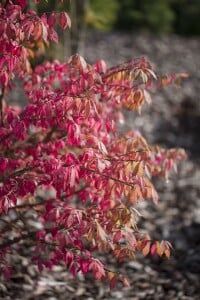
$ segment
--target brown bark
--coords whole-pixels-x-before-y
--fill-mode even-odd
[[[78,53],[81,55],[84,55],[84,47],[86,31],[86,26],[84,20],[85,12],[88,7],[89,3],[89,0],[74,0],[70,2],[70,6],[69,13],[72,21],[72,25],[71,29],[64,32],[63,39],[64,55],[63,55],[65,60],[67,55],[68,56],[69,56],[73,54]]]

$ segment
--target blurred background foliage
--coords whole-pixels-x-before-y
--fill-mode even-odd
[[[200,24],[199,20],[200,16],[200,0],[139,0],[141,1],[133,0],[126,0],[122,1],[121,0],[120,9],[118,13],[117,20],[115,24],[116,28],[135,31],[145,31],[162,34],[173,33],[183,35],[200,35]]]
[[[49,59],[56,57],[60,59],[65,59],[69,56],[77,52],[84,56],[84,47],[88,28],[103,31],[111,31],[116,30],[139,33],[147,32],[155,34],[175,34],[187,36],[200,36],[200,0],[122,0],[65,0],[61,1],[49,0],[42,0],[39,5],[35,5],[33,0],[29,0],[29,8],[37,10],[40,15],[44,12],[49,13],[53,11],[57,12],[65,10],[69,13],[72,21],[72,25],[71,29],[64,32],[58,27],[58,31],[62,42],[60,45],[50,47],[47,52]]]
[[[107,31],[116,29],[130,31],[143,31],[161,34],[172,33],[183,35],[200,35],[200,0],[122,0],[64,0],[63,3],[53,0],[48,0],[40,3],[38,8],[39,12],[65,9],[70,12],[70,8],[73,6],[81,7],[79,17],[83,19],[88,26],[100,30]]]
[[[120,10],[118,14],[117,19],[115,26],[119,29],[124,29],[134,31],[148,31],[156,33],[167,33],[173,31],[173,23],[175,19],[175,14],[171,6],[171,0],[139,0],[141,1],[133,0],[124,0],[126,1],[121,1]]]
[[[125,0],[90,0],[90,9],[100,16],[101,15],[105,16],[106,21],[105,23],[104,29],[109,30],[109,28],[130,31],[143,31],[161,34],[172,33],[183,35],[200,35],[200,24],[199,20],[200,16],[200,0]]]

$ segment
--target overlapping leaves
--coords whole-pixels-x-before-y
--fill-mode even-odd
[[[149,145],[139,132],[133,130],[120,137],[117,132],[117,123],[120,117],[120,111],[123,107],[140,111],[144,102],[151,102],[149,90],[152,86],[160,85],[159,75],[155,75],[150,64],[145,58],[140,58],[109,69],[102,60],[91,66],[80,55],[74,55],[65,64],[57,61],[40,65],[31,71],[28,64],[34,42],[47,43],[49,39],[55,40],[55,34],[52,30],[57,19],[54,14],[40,18],[33,12],[22,13],[22,6],[10,3],[0,7],[0,18],[7,23],[1,22],[0,50],[2,54],[0,59],[1,69],[0,78],[2,90],[1,94],[0,161],[0,210],[1,218],[0,227],[1,233],[0,254],[1,261],[0,267],[6,277],[10,271],[6,257],[8,251],[14,254],[16,244],[30,240],[34,246],[33,261],[37,263],[41,271],[44,267],[51,268],[62,260],[73,275],[79,272],[85,273],[92,271],[96,279],[109,279],[112,288],[117,279],[128,285],[126,278],[107,269],[103,261],[98,260],[98,251],[113,254],[120,262],[126,258],[135,259],[135,253],[139,251],[146,255],[150,254],[169,257],[171,245],[165,241],[152,241],[148,234],[141,232],[137,226],[140,215],[134,206],[138,201],[152,199],[157,204],[158,196],[151,179],[155,176],[168,177],[172,169],[176,170],[177,162],[185,158],[184,150],[169,150]],[[29,104],[22,110],[17,107],[10,107],[4,101],[5,91],[14,75],[21,75]],[[62,28],[71,25],[67,15],[63,12],[58,19]],[[11,26],[15,20],[15,27]]]

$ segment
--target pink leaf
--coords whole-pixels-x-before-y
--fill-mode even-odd
[[[69,15],[65,12],[61,12],[59,18],[59,24],[62,29],[66,29],[68,26],[70,29],[71,25],[71,21]]]
[[[14,0],[16,1],[18,5],[20,5],[23,10],[26,6],[26,0]]]
[[[55,25],[56,21],[56,15],[54,12],[49,15],[51,16],[49,16],[47,21],[49,26],[52,27]]]

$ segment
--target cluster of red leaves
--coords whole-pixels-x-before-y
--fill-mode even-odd
[[[26,73],[31,71],[29,60],[34,57],[34,53],[36,49],[44,49],[45,45],[48,45],[49,41],[58,42],[58,35],[54,28],[57,21],[62,29],[72,26],[68,15],[64,12],[59,13],[44,14],[40,17],[35,13],[37,12],[30,10],[24,13],[23,10],[26,5],[26,1],[17,1],[2,1],[6,4],[0,4],[0,54],[1,52],[0,61],[0,81],[3,89],[8,86],[9,82],[14,76],[17,71],[18,76],[22,76]]]
[[[171,245],[167,241],[155,242],[147,234],[140,232],[137,226],[139,212],[133,207],[139,200],[152,199],[157,204],[158,196],[151,178],[158,175],[167,177],[171,169],[176,170],[176,162],[185,158],[184,150],[168,150],[149,145],[139,132],[131,131],[122,136],[117,135],[117,123],[121,115],[120,109],[124,107],[139,110],[145,101],[150,102],[150,96],[147,90],[157,82],[157,77],[154,73],[149,62],[144,58],[137,59],[109,69],[103,60],[90,65],[80,55],[74,55],[65,64],[56,61],[37,66],[34,70],[30,70],[29,61],[36,43],[46,43],[50,40],[57,40],[54,29],[56,15],[38,17],[34,11],[23,12],[24,1],[17,1],[19,5],[10,2],[0,6],[0,74],[1,96],[0,157],[0,213],[1,217],[0,228],[0,268],[7,277],[10,271],[6,256],[20,250],[28,241],[33,247],[33,261],[37,263],[40,270],[45,267],[50,268],[62,261],[74,276],[78,271],[84,274],[91,271],[96,279],[109,279],[112,288],[117,279],[128,285],[126,278],[107,269],[103,262],[97,258],[98,253],[112,253],[120,262],[128,257],[134,260],[136,252],[140,251],[145,255],[149,254],[169,257]],[[24,109],[8,106],[4,100],[5,93],[15,75],[21,76],[29,103]],[[65,29],[70,23],[67,13],[61,13],[59,18],[60,26]]]

